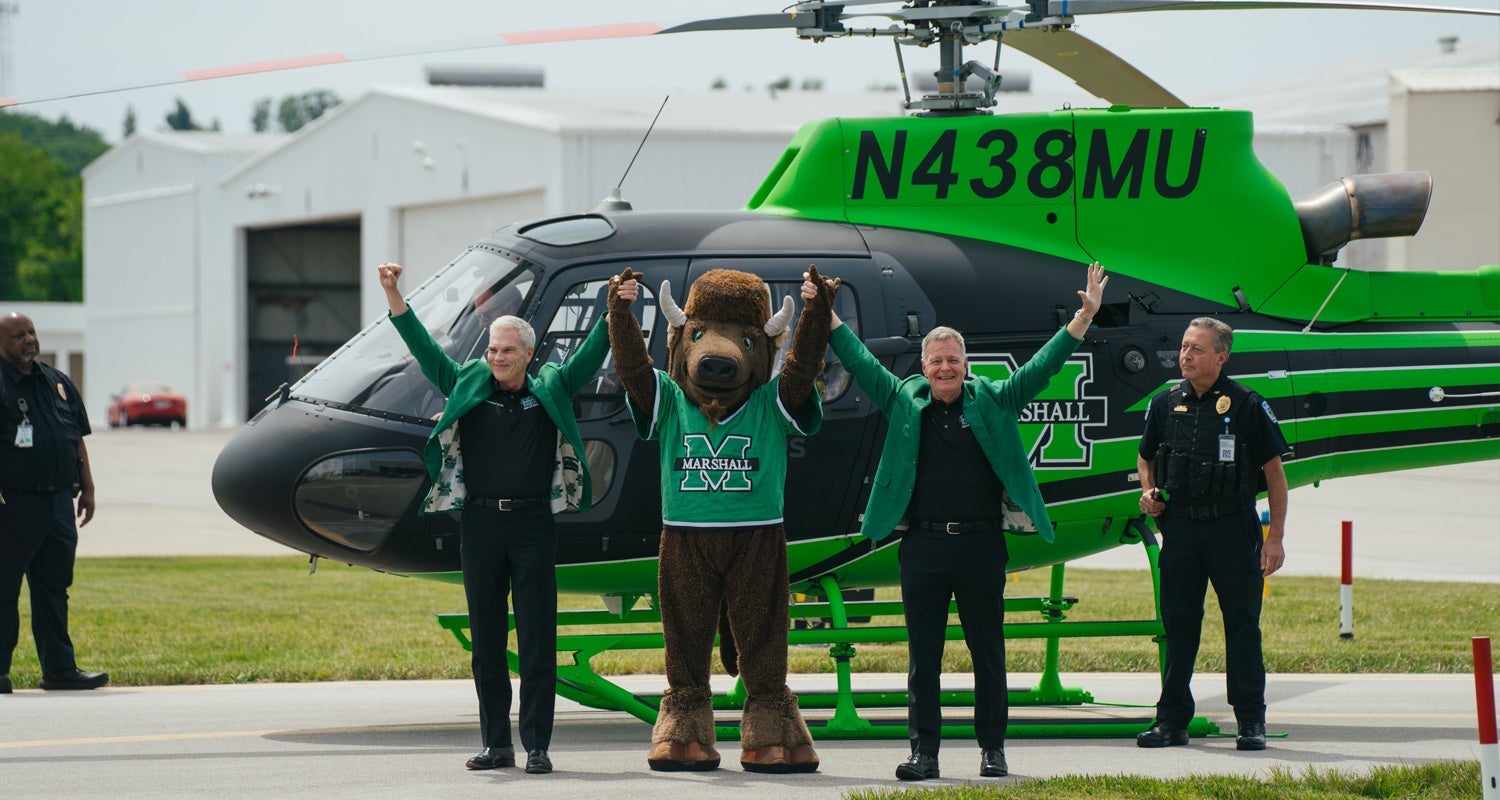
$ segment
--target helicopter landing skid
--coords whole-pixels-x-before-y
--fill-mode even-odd
[[[1077,598],[1063,595],[1065,564],[1053,565],[1048,596],[1005,598],[1005,613],[1038,612],[1044,621],[1004,623],[1006,639],[1038,638],[1047,640],[1043,670],[1036,686],[1008,692],[1011,707],[1045,707],[1048,714],[1034,719],[1011,717],[1007,738],[1128,738],[1146,729],[1154,716],[1063,717],[1058,711],[1096,704],[1090,691],[1062,685],[1058,666],[1061,639],[1145,635],[1165,647],[1159,607],[1158,543],[1149,535],[1144,537],[1158,610],[1156,619],[1104,621],[1064,621]],[[854,690],[851,665],[857,643],[894,643],[908,640],[905,626],[849,625],[850,617],[899,617],[904,613],[900,601],[845,601],[839,583],[829,575],[819,581],[825,600],[793,604],[791,618],[828,622],[829,626],[788,630],[789,645],[828,645],[837,679],[835,691],[797,691],[799,706],[805,710],[832,710],[832,716],[806,719],[810,731],[818,739],[899,739],[907,736],[905,715],[866,718],[860,709],[905,709],[908,704],[906,692]],[[558,635],[557,695],[591,708],[622,711],[652,725],[656,722],[660,695],[634,693],[596,672],[594,658],[609,651],[664,648],[659,615],[653,608],[634,609],[632,599],[617,611],[601,610],[558,611],[558,627],[601,626],[653,627],[657,630]],[[443,614],[437,621],[469,650],[467,614]],[[742,710],[745,698],[743,684],[738,680],[730,691],[713,697],[714,710]],[[943,708],[974,707],[973,691],[942,692]],[[1218,734],[1218,726],[1199,715],[1188,724],[1191,737]],[[943,738],[974,738],[973,723],[943,725]],[[716,736],[722,740],[738,740],[738,725],[716,725]],[[944,635],[947,640],[963,640],[962,628],[951,624]],[[518,674],[517,653],[508,650],[509,668]]]

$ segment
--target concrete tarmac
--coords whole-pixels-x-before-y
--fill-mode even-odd
[[[644,764],[651,728],[622,714],[594,711],[560,700],[551,752],[557,770],[551,775],[528,775],[516,769],[469,773],[462,763],[479,748],[473,686],[465,680],[129,688],[73,693],[28,689],[0,699],[0,794],[9,800],[68,800],[339,798],[493,798],[499,796],[568,800],[602,797],[684,800],[753,791],[757,797],[834,800],[857,788],[910,786],[894,780],[894,769],[908,751],[904,740],[818,742],[823,767],[815,775],[751,775],[739,769],[737,742],[720,742],[723,769],[707,773],[652,773]],[[940,755],[942,778],[922,785],[993,784],[1066,774],[1178,777],[1194,774],[1267,775],[1271,769],[1365,772],[1375,766],[1478,759],[1473,679],[1466,675],[1272,675],[1268,686],[1271,744],[1265,752],[1238,752],[1230,737],[1195,738],[1189,747],[1144,751],[1128,739],[1010,739],[1006,748],[1012,775],[1004,779],[979,778],[977,745],[947,740]],[[1155,676],[1135,674],[1064,675],[1064,684],[1084,687],[1102,701],[1150,706],[1158,688]],[[1045,715],[1096,720],[1149,718],[1150,708],[1101,706],[1066,709],[1013,709],[1013,720]],[[1200,712],[1232,734],[1234,718],[1223,698],[1223,675],[1203,674],[1195,679]],[[831,689],[833,676],[793,676],[793,690]],[[639,676],[621,679],[632,692],[661,691],[661,677]],[[903,675],[860,675],[861,687],[900,688]],[[944,679],[945,689],[972,685],[965,675]],[[1012,685],[1025,686],[1035,675],[1012,675]]]

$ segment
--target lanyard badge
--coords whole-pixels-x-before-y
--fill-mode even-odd
[[[28,405],[24,399],[18,399],[18,408],[22,416],[22,422],[17,426],[14,446],[18,448],[32,448],[34,443],[34,430],[28,415]]]
[[[1231,420],[1229,417],[1224,417],[1225,433],[1219,436],[1218,462],[1234,462],[1235,444],[1235,436],[1229,432],[1229,427]]]

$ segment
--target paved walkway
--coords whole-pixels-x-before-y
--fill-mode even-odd
[[[724,768],[712,773],[652,774],[644,764],[651,731],[645,723],[561,701],[551,753],[557,772],[535,777],[513,769],[470,773],[461,766],[477,749],[477,719],[472,684],[462,680],[103,689],[82,694],[25,690],[0,699],[0,793],[8,800],[122,800],[315,798],[319,800],[403,798],[647,798],[669,800],[739,796],[834,800],[860,787],[896,788],[892,770],[907,752],[904,740],[819,742],[822,770],[812,776],[754,776],[739,769],[737,742],[721,742]],[[979,778],[977,745],[950,741],[940,754],[943,778],[926,785],[992,784],[1065,774],[1175,776],[1194,774],[1266,775],[1271,769],[1362,772],[1379,765],[1418,764],[1436,760],[1478,759],[1472,677],[1464,675],[1273,675],[1268,688],[1272,742],[1264,753],[1239,753],[1232,738],[1195,739],[1189,747],[1145,752],[1128,739],[1063,740],[1013,739],[1006,745],[1013,776],[999,781]],[[1093,674],[1063,676],[1105,701],[1150,704],[1158,685],[1152,675]],[[1221,726],[1232,728],[1232,716],[1223,699],[1223,675],[1198,675],[1199,710]],[[1053,712],[1086,719],[1141,718],[1145,709],[1101,706]],[[634,692],[661,691],[660,676],[635,676],[621,681]],[[833,676],[800,676],[793,679],[794,690],[831,689]],[[861,686],[899,688],[902,675],[860,675]],[[968,686],[966,676],[953,676],[944,686]],[[1015,709],[1016,719],[1043,713],[1033,709]],[[1036,676],[1014,675],[1018,687]]]

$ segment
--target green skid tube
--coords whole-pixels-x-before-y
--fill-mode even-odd
[[[907,641],[905,626],[849,626],[848,617],[903,616],[903,604],[893,601],[844,601],[840,585],[830,576],[820,580],[826,601],[795,604],[790,610],[790,619],[829,620],[833,627],[788,630],[789,645],[829,645],[837,681],[836,691],[798,693],[799,704],[803,709],[834,710],[831,718],[807,720],[814,737],[825,739],[899,739],[908,736],[904,717],[870,720],[859,715],[859,709],[907,707],[907,693],[854,690],[851,664],[857,643],[890,643]],[[1058,669],[1061,639],[1144,635],[1156,641],[1164,664],[1165,642],[1160,615],[1159,547],[1152,536],[1144,537],[1158,611],[1155,619],[1081,622],[1064,621],[1077,599],[1063,594],[1065,565],[1053,565],[1048,597],[1005,598],[1005,614],[1038,613],[1044,621],[1004,623],[1006,639],[1039,638],[1047,640],[1040,683],[1030,689],[1009,691],[1011,706],[1079,706],[1095,702],[1092,694],[1080,688],[1062,686]],[[651,725],[656,721],[660,695],[637,695],[593,671],[592,658],[609,650],[663,649],[663,637],[660,632],[558,634],[557,693],[566,699],[594,709],[623,711]],[[1149,712],[1137,720],[1011,721],[1007,734],[1011,738],[1126,738],[1145,729],[1153,719]],[[654,609],[634,609],[627,606],[619,613],[603,610],[559,611],[558,629],[584,625],[660,624],[660,616]],[[437,621],[469,650],[467,614],[443,614]],[[744,684],[738,681],[729,692],[713,697],[713,708],[727,712],[744,707]],[[942,692],[943,707],[973,707],[974,695],[970,692]],[[1197,716],[1188,724],[1190,736],[1218,734],[1218,726]],[[973,724],[942,726],[943,738],[974,738]],[[722,740],[739,739],[736,725],[717,725],[716,734]],[[945,639],[963,641],[961,626],[949,625]],[[520,671],[516,652],[507,651],[511,672]]]

